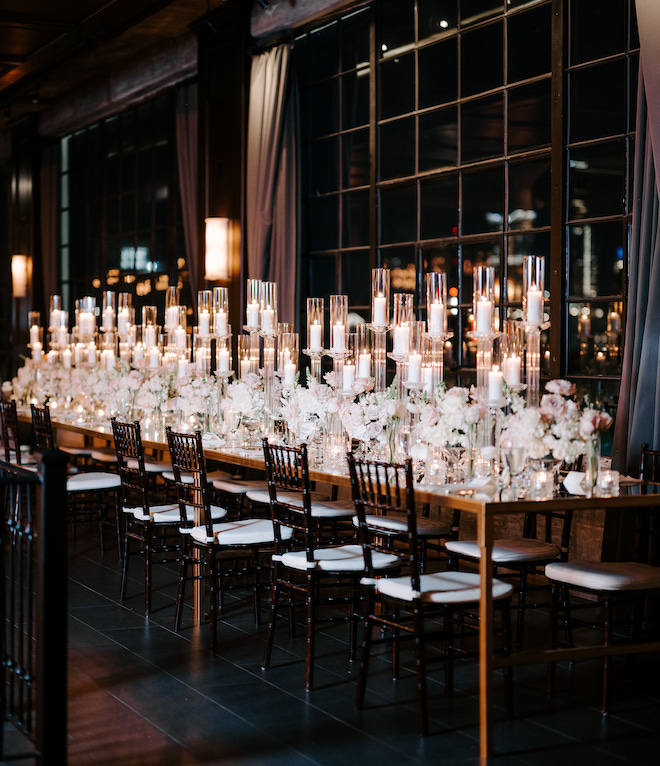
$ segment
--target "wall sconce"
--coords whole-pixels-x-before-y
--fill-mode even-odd
[[[206,229],[205,238],[205,278],[208,282],[229,279],[229,219],[220,217],[205,218]]]
[[[32,272],[32,259],[25,255],[16,254],[12,256],[11,266],[12,278],[12,294],[14,298],[23,298],[27,296],[28,292],[28,285],[31,280]]]

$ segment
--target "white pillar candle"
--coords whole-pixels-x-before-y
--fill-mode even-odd
[[[186,358],[179,358],[177,362],[177,377],[182,378],[186,374],[188,362]]]
[[[117,320],[118,334],[121,336],[125,336],[128,334],[129,322],[129,311],[126,307],[119,310]]]
[[[321,325],[315,321],[310,327],[310,350],[313,351],[318,352],[322,350],[321,337]]]
[[[492,302],[485,299],[481,299],[477,302],[476,313],[476,332],[483,333],[492,331]]]
[[[502,400],[503,396],[503,387],[502,389],[503,374],[496,365],[488,372],[488,402],[498,402]]]
[[[155,346],[150,349],[149,356],[149,366],[152,368],[158,367],[160,364],[160,353],[158,348]]]
[[[40,329],[38,325],[32,325],[30,328],[30,345],[33,346],[39,342],[39,335],[40,335],[39,331]]]
[[[421,354],[415,353],[411,353],[408,358],[408,382],[416,384],[420,382],[421,378],[421,369],[422,359]]]
[[[210,335],[210,314],[208,310],[204,309],[199,313],[198,324],[198,334],[204,336]]]
[[[42,357],[43,347],[42,343],[38,341],[31,343],[32,349],[32,357],[34,361],[40,361]]]
[[[102,324],[104,331],[109,332],[114,329],[114,313],[112,307],[106,307],[103,312]]]
[[[217,353],[217,364],[219,372],[229,372],[229,351],[226,349],[220,349]]]
[[[177,349],[184,350],[187,346],[187,332],[183,327],[179,325],[174,332],[175,342]]]
[[[393,344],[393,352],[397,354],[407,354],[410,347],[410,325],[399,325],[394,327]]]
[[[332,339],[332,351],[339,352],[345,351],[345,326],[341,323],[337,323],[333,326]]]
[[[104,349],[101,356],[102,360],[102,368],[109,372],[114,367],[115,363],[115,356],[113,351],[109,349]]]
[[[71,349],[67,348],[62,351],[62,362],[65,369],[71,369],[72,365],[72,354]]]
[[[250,372],[250,360],[245,358],[240,360],[240,372],[241,378],[245,378]]]
[[[366,352],[359,355],[358,362],[357,377],[363,379],[371,377],[371,354]]]
[[[514,355],[504,359],[504,379],[509,386],[516,386],[520,385],[521,379],[521,357]]]
[[[290,363],[291,361],[291,353],[288,347],[282,350],[281,364],[284,366],[285,365]]]
[[[263,309],[261,313],[261,329],[265,332],[272,332],[274,327],[274,310],[268,306],[267,308]]]
[[[423,386],[423,390],[427,392],[431,390],[433,379],[433,368],[430,366],[423,366],[421,372],[421,379]]]
[[[543,320],[543,294],[541,290],[531,289],[527,293],[527,301],[526,305],[527,309],[526,320],[528,324],[541,324]]]
[[[351,364],[344,364],[343,371],[343,376],[342,387],[344,391],[350,391],[355,380],[356,372],[355,365]]]
[[[227,313],[221,309],[214,313],[214,331],[216,335],[227,335],[228,326]]]
[[[134,362],[138,361],[142,361],[144,358],[144,348],[143,344],[139,343],[135,347],[133,353],[133,360]]]
[[[386,323],[386,298],[382,296],[375,296],[373,304],[373,314],[372,323],[376,326],[384,326]]]
[[[296,369],[296,364],[292,362],[289,362],[284,365],[284,382],[285,386],[293,386],[295,381]]]
[[[67,328],[63,326],[58,326],[56,333],[56,341],[61,348],[67,344]]]
[[[247,305],[247,326],[252,327],[259,327],[259,302],[254,301]]]
[[[74,360],[76,366],[80,365],[83,361],[84,355],[84,347],[82,343],[78,343],[75,347],[75,351]]]
[[[168,331],[173,331],[178,326],[179,322],[179,313],[178,306],[169,306],[166,311],[165,326]]]
[[[144,346],[147,348],[153,348],[156,344],[156,329],[154,325],[148,325],[144,327]]]
[[[50,327],[54,329],[59,328],[61,324],[62,312],[60,309],[53,309],[50,313]]]
[[[444,315],[445,309],[443,303],[436,301],[430,305],[429,328],[430,335],[438,335],[442,333],[444,329]]]
[[[97,352],[96,347],[94,343],[90,343],[87,350],[87,360],[88,364],[92,365],[96,364],[97,358]]]

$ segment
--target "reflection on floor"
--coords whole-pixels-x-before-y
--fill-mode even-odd
[[[80,532],[70,554],[69,745],[68,765],[81,766],[94,764],[180,766],[191,764],[329,766],[376,763],[380,766],[415,764],[478,764],[477,665],[470,660],[457,666],[453,699],[445,697],[443,670],[429,676],[431,735],[422,741],[417,734],[414,677],[409,653],[402,654],[402,678],[393,682],[386,652],[372,663],[365,711],[354,711],[355,671],[348,660],[346,625],[334,624],[323,630],[317,642],[316,690],[306,695],[303,684],[304,642],[302,627],[295,639],[289,638],[285,618],[280,622],[270,671],[260,670],[265,625],[255,626],[248,591],[231,591],[218,629],[219,645],[214,653],[207,648],[208,626],[192,627],[192,607],[187,610],[180,634],[173,633],[176,565],[156,565],[152,617],[144,618],[141,559],[132,559],[127,601],[119,602],[120,566],[114,549],[100,555],[95,529]],[[657,764],[660,750],[660,660],[643,656],[632,665],[626,660],[615,661],[612,712],[606,719],[600,715],[600,667],[597,661],[559,667],[556,693],[551,699],[545,693],[546,673],[543,666],[516,668],[514,720],[504,720],[500,676],[495,683],[497,764]],[[545,611],[532,611],[527,640],[543,645],[546,633]],[[9,746],[18,746],[16,735],[9,734]]]

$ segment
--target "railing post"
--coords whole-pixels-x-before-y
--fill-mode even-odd
[[[46,450],[39,455],[39,472],[41,479],[38,501],[38,522],[36,546],[37,606],[36,625],[37,665],[39,696],[36,714],[37,749],[41,756],[41,765],[46,766],[67,763],[67,623],[68,589],[67,508],[66,477],[68,456],[60,450]]]

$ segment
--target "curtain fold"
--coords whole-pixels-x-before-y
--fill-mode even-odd
[[[295,318],[297,245],[297,144],[296,137],[297,103],[293,85],[292,44],[284,44],[256,56],[252,60],[248,125],[246,199],[247,277],[278,283],[278,311],[280,321],[293,322]]]
[[[184,239],[192,298],[196,306],[199,273],[198,188],[198,119],[197,86],[195,82],[178,88],[176,94],[176,148]]]
[[[58,232],[57,225],[58,220],[57,201],[58,197],[57,190],[59,178],[58,158],[59,154],[59,143],[54,143],[44,148],[41,157],[40,182],[40,237],[44,298],[45,304],[47,309],[50,296],[58,293],[58,278],[57,267],[60,261],[57,251],[58,242],[57,237]]]
[[[636,4],[640,41],[640,56],[635,163],[634,168],[634,197],[627,312],[621,391],[614,434],[613,467],[628,474],[638,475],[640,446],[647,442],[655,449],[660,448],[660,300],[660,237],[658,231],[660,163],[660,39],[657,34],[660,23],[660,4],[655,0],[637,0]]]

